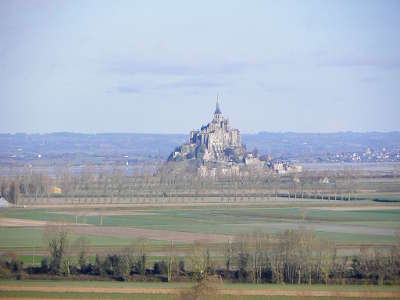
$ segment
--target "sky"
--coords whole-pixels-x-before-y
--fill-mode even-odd
[[[222,113],[230,120],[231,126],[245,133],[254,133],[262,131],[281,132],[400,131],[400,1],[339,0],[331,1],[134,1],[66,1],[0,0],[0,133],[25,132],[29,133],[70,132],[96,133],[107,132],[168,133],[185,133],[209,122],[212,118],[217,95],[220,99]]]

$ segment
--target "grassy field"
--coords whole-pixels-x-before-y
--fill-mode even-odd
[[[397,241],[396,231],[400,226],[400,205],[367,201],[344,202],[340,201],[293,201],[271,202],[246,206],[208,205],[145,207],[114,207],[78,208],[74,207],[46,208],[12,208],[0,211],[0,220],[15,219],[28,221],[26,226],[0,226],[0,253],[15,252],[25,265],[38,264],[45,254],[44,226],[29,226],[29,220],[37,221],[87,224],[92,228],[103,229],[105,234],[85,234],[93,253],[99,250],[111,253],[120,247],[133,245],[144,240],[133,235],[118,233],[128,228],[149,230],[149,236],[146,241],[153,253],[148,256],[148,267],[163,256],[163,247],[168,247],[169,240],[163,238],[162,234],[156,239],[150,239],[152,231],[200,234],[234,235],[258,232],[275,234],[285,230],[303,227],[313,229],[320,238],[334,242],[345,248],[372,245],[384,247]],[[194,283],[154,283],[99,281],[41,281],[37,280],[25,281],[2,280],[0,284],[0,298],[17,299],[169,299],[178,299],[174,294],[156,293],[157,290],[191,288]],[[218,299],[309,299],[309,296],[302,296],[302,292],[317,291],[334,293],[339,292],[378,292],[383,293],[400,292],[400,286],[336,285],[309,285],[247,284],[224,284],[219,287],[233,294],[218,295]],[[283,291],[294,293],[298,296],[256,295],[246,295],[252,291],[264,292],[279,293]],[[312,299],[362,299],[362,297],[331,296],[313,296]],[[79,231],[70,233],[71,246],[80,236]],[[88,288],[101,289],[117,289],[113,292],[87,291]],[[117,228],[116,234],[107,233],[106,228]],[[132,293],[128,293],[123,289],[139,289]],[[7,290],[7,286],[14,286],[17,290]],[[18,290],[20,286],[26,289],[32,288],[37,290]],[[73,289],[70,291],[57,291],[57,289]],[[247,294],[238,296],[235,292]],[[93,254],[88,259],[94,260]]]
[[[43,233],[43,229],[39,228],[16,228],[0,227],[0,248],[40,248],[44,246],[46,242]],[[90,246],[97,247],[127,246],[137,243],[141,239],[133,238],[124,238],[116,236],[104,236],[84,235]],[[162,241],[158,241],[148,240],[145,242],[149,245],[166,245],[169,243]],[[82,236],[78,234],[69,234],[69,242],[73,245],[78,238]]]
[[[400,205],[390,210],[384,209],[379,209],[381,206],[375,210],[362,210],[363,206],[360,204],[360,210],[346,211],[336,210],[329,210],[330,206],[326,206],[325,210],[323,204],[334,205],[333,201],[322,202],[320,206],[315,210],[315,202],[311,202],[309,206],[293,201],[291,207],[268,207],[269,203],[258,205],[254,207],[226,207],[222,208],[206,207],[196,207],[192,209],[182,208],[170,208],[162,207],[158,209],[151,208],[146,209],[146,213],[140,214],[144,209],[139,209],[139,213],[133,209],[127,208],[128,211],[132,211],[132,215],[114,215],[102,216],[103,225],[116,226],[139,226],[149,228],[153,228],[169,226],[177,226],[186,227],[187,224],[194,224],[198,226],[211,224],[214,225],[231,223],[235,224],[248,223],[270,220],[276,221],[283,220],[300,220],[322,222],[320,221],[335,222],[352,222],[356,224],[364,221],[373,222],[391,223],[393,227],[399,226],[400,222]],[[100,225],[100,217],[94,215],[82,216],[82,210],[76,211],[69,209],[65,214],[66,208],[56,209],[26,209],[9,209],[0,211],[0,217],[4,217],[48,221],[59,221],[71,223],[75,223],[76,219],[74,212],[78,213],[77,219],[78,223],[83,223],[96,225]],[[98,209],[86,210],[88,214],[103,211]],[[344,204],[340,200],[335,203]]]
[[[168,245],[170,236],[164,236],[163,232],[174,232],[176,236],[181,232],[191,233],[194,238],[201,234],[210,234],[232,237],[239,234],[246,234],[256,232],[275,234],[285,230],[303,227],[314,230],[317,236],[343,246],[372,245],[384,246],[394,243],[397,239],[396,235],[400,225],[400,205],[391,203],[378,203],[371,201],[318,201],[314,200],[306,201],[282,201],[278,200],[244,206],[237,206],[224,204],[218,205],[199,205],[195,203],[189,206],[130,207],[105,207],[99,206],[91,208],[70,207],[50,208],[12,208],[0,210],[0,219],[6,220],[10,218],[28,221],[26,226],[0,226],[0,252],[15,251],[21,255],[27,255],[26,262],[33,261],[28,258],[44,249],[45,243],[43,236],[44,226],[29,226],[29,220],[52,222],[56,221],[71,224],[90,224],[94,232],[84,233],[91,247],[103,249],[128,246],[136,243],[143,238],[147,239],[147,244],[156,248]],[[123,234],[124,229],[137,229],[144,230],[144,234],[139,237],[129,231]],[[71,244],[80,236],[78,229],[70,234]],[[104,229],[113,228],[113,233]],[[151,235],[155,229],[159,234]]]

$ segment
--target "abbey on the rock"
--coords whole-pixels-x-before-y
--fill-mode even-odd
[[[230,129],[229,120],[223,117],[218,101],[217,103],[213,119],[208,125],[202,127],[201,130],[194,130],[190,132],[190,138],[189,143],[186,143],[175,149],[175,151],[170,155],[169,160],[177,161],[187,159],[196,159],[208,162],[241,162],[246,152],[244,145],[242,145],[239,129]]]
[[[191,131],[189,142],[183,144],[175,149],[169,156],[168,161],[187,161],[196,167],[198,175],[207,177],[224,176],[250,176],[256,174],[263,174],[273,172],[280,174],[290,172],[296,172],[301,171],[301,167],[284,164],[281,162],[273,162],[269,159],[260,159],[257,155],[256,151],[252,153],[246,151],[246,147],[242,144],[239,129],[230,129],[229,120],[222,116],[221,110],[217,101],[213,119],[210,123],[198,130]]]

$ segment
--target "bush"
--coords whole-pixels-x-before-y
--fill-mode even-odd
[[[48,273],[49,271],[49,261],[47,257],[43,258],[41,261],[41,265],[40,269],[41,273]]]
[[[130,272],[130,266],[128,257],[123,255],[124,256],[118,255],[108,255],[105,260],[100,270],[101,275],[103,276],[106,274],[118,280],[123,281],[127,280],[129,278]],[[95,267],[97,265],[96,261]],[[97,260],[97,256],[96,259]]]
[[[185,268],[185,264],[183,259],[182,258],[179,262],[178,267],[179,273],[180,275],[184,275],[186,273]]]
[[[0,265],[0,278],[10,278],[11,274],[10,270],[2,265]]]
[[[162,262],[156,262],[154,263],[153,272],[155,274],[159,274],[164,275],[168,273],[168,267],[165,261],[160,261]]]
[[[12,272],[17,273],[21,273],[23,270],[23,262],[21,261],[15,260],[17,259],[12,259],[10,263],[9,264],[9,268]]]
[[[98,275],[105,274],[103,267],[103,263],[101,261],[100,256],[96,254],[95,261],[95,262],[93,266],[91,274],[94,275]]]

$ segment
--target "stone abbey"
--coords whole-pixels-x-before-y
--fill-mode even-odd
[[[243,159],[243,155],[245,155],[246,149],[242,144],[239,130],[230,128],[229,120],[223,117],[220,107],[218,102],[217,102],[213,120],[199,130],[194,130],[190,132],[189,144],[188,142],[175,149],[175,151],[170,155],[169,160],[198,159],[205,161],[238,162]]]
[[[217,102],[212,121],[198,130],[194,130],[190,132],[189,141],[176,148],[170,155],[168,159],[169,162],[187,162],[193,166],[197,171],[198,175],[205,177],[226,176],[250,176],[256,174],[263,174],[272,172],[279,173],[283,173],[299,171],[297,167],[279,162],[273,162],[267,159],[260,159],[255,152],[247,152],[245,146],[242,142],[239,130],[230,127],[229,120],[223,117],[218,101]]]
[[[190,143],[200,145],[204,144],[208,153],[215,159],[218,159],[218,157],[223,157],[224,150],[228,148],[232,148],[233,149],[242,147],[241,142],[240,133],[238,129],[230,129],[229,120],[224,118],[222,115],[218,102],[217,101],[216,108],[212,122],[207,125],[202,127],[200,131],[191,131],[190,136]]]
[[[247,165],[251,165],[259,169],[263,169],[264,163],[252,154],[246,152],[246,147],[242,143],[239,129],[230,128],[229,120],[223,117],[218,101],[217,100],[216,107],[212,121],[206,125],[202,126],[200,130],[194,130],[190,132],[189,142],[183,144],[175,149],[168,158],[169,161],[176,161],[191,160],[197,162],[199,175],[205,176],[226,175],[239,175],[241,168]]]

